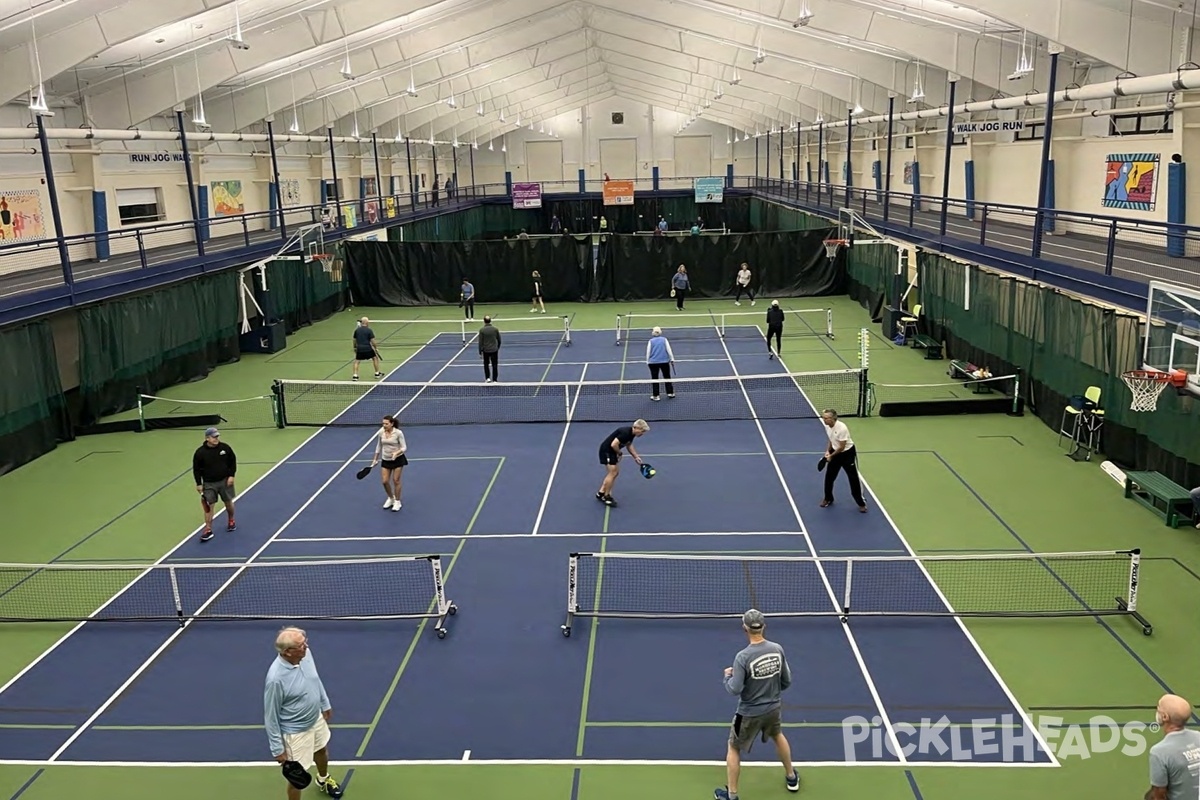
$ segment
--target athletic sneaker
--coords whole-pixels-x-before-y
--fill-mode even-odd
[[[391,509],[394,501],[390,496],[383,505],[383,509],[388,510],[386,509]]]
[[[359,380],[359,376],[357,375],[353,375],[352,377],[352,381],[357,381]]]
[[[800,787],[800,778],[797,771],[793,771],[793,775],[789,777],[785,776],[786,787],[789,792],[798,792]]]
[[[320,791],[334,798],[341,798],[345,794],[343,790],[331,776],[322,781],[318,777],[317,784]]]
[[[208,541],[213,538],[213,532],[211,529],[212,528],[204,530],[200,537],[200,541],[204,542]]]
[[[736,306],[740,306],[741,305],[740,302],[735,300],[735,304]]]
[[[660,396],[656,395],[652,395],[651,399],[653,400],[651,401],[660,401]]]
[[[596,499],[602,502],[604,501],[604,495],[602,492],[598,491],[595,495]]]
[[[402,502],[398,499],[394,501],[391,511],[395,512],[399,511],[402,507]]]
[[[381,372],[375,372],[374,374],[376,378],[382,378],[385,374]]]
[[[227,523],[227,532],[232,532],[236,531],[236,522],[231,519]]]
[[[606,495],[603,500],[606,505],[612,507],[616,507],[617,503],[611,495]]]
[[[726,787],[715,789],[714,794],[714,800],[737,800],[738,795],[730,793]]]

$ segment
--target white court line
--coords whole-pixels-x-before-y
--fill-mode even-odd
[[[557,470],[567,440],[574,411],[582,394],[582,386],[589,366],[585,363],[577,384],[577,393],[568,410],[567,419],[557,450],[534,524],[530,535],[537,535],[541,524],[556,475]]]
[[[465,762],[470,761],[471,752],[470,748],[464,751],[460,761]]]
[[[346,468],[355,462],[363,451],[375,443],[377,435],[374,431],[370,438],[348,459],[314,492],[305,501],[262,546],[251,555],[193,614],[183,625],[176,629],[82,725],[50,756],[49,761],[53,762],[81,736],[171,645],[208,607],[218,600],[228,587],[232,585],[241,575],[322,493]],[[397,416],[420,396],[422,389],[406,402],[396,415]],[[449,362],[430,379],[430,385],[445,370]],[[338,416],[345,413],[363,398],[359,397]],[[369,387],[364,396],[371,392],[372,384],[364,384]]]
[[[955,615],[954,620],[985,666],[1011,703],[1028,729],[1051,760],[1051,766],[1060,767],[1060,763],[1039,729],[1033,722],[976,640],[961,617]],[[912,547],[878,497],[871,489],[860,469],[859,476],[864,489],[872,494],[880,511],[899,540],[904,549],[915,561],[928,582],[948,611],[953,612],[955,610],[938,585],[932,578]],[[791,374],[781,356],[777,354],[777,358],[786,373]],[[820,553],[810,540],[810,550],[815,554]],[[811,403],[805,394],[806,401]]]
[[[543,538],[616,537],[720,537],[743,536],[784,536],[795,537],[802,534],[797,531],[728,531],[724,532],[638,532],[544,533],[536,534]],[[276,542],[344,542],[407,541],[451,539],[456,540],[464,538],[462,534],[440,534],[380,536],[314,537],[279,538]],[[523,538],[535,535],[531,533],[502,533],[498,534],[474,534],[464,537],[470,539],[509,538]]]
[[[346,768],[433,766],[674,766],[724,768],[725,761],[678,760],[568,759],[482,759],[466,761],[460,759],[388,760],[330,761],[330,765]],[[889,761],[795,761],[794,765],[799,768],[834,767],[875,767],[908,768],[919,766],[923,768],[1052,768],[1056,765],[1046,762],[985,762],[977,761],[947,762],[905,762]],[[168,762],[142,761],[54,761],[54,766],[123,768],[186,768],[252,768],[277,770],[277,766],[259,759],[254,761]],[[0,760],[0,766],[51,767],[50,762],[34,760]],[[742,761],[742,767],[779,769],[778,761]]]
[[[0,687],[0,696],[37,665],[82,628],[93,617],[119,598],[155,568],[166,561],[203,529],[202,525],[197,527],[159,559],[146,565],[146,569],[90,614],[89,619],[78,623]],[[272,466],[237,495],[238,499],[244,498],[248,493],[280,467],[288,463],[289,459],[304,448],[327,429],[322,428],[315,431],[282,459]],[[413,353],[391,370],[390,375],[396,372],[412,360],[417,353]],[[223,508],[214,515],[214,519],[225,513]]]
[[[817,552],[783,474],[764,429],[738,371],[732,356],[722,340],[722,345],[742,392],[751,411],[751,418],[759,432],[786,497],[810,552]],[[843,620],[841,625],[853,654],[875,703],[891,745],[891,752],[897,755],[901,762],[907,762],[907,757],[901,747],[888,713],[859,648],[855,637],[848,624]],[[838,610],[842,607],[822,565],[818,562],[816,568],[826,589],[834,608]],[[802,391],[805,401],[812,405]]]

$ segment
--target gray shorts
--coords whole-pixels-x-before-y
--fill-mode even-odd
[[[235,490],[233,486],[229,485],[225,480],[214,482],[203,482],[202,498],[204,502],[210,506],[216,505],[218,498],[229,504],[233,503],[235,495]]]
[[[749,717],[738,714],[734,718],[731,725],[728,742],[733,747],[740,752],[748,751],[752,745],[755,738],[761,735],[764,740],[772,738],[780,734],[782,729],[781,708],[777,708],[762,715]]]

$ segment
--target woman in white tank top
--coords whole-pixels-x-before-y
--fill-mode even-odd
[[[406,441],[403,433],[397,426],[395,418],[391,415],[383,417],[381,429],[377,432],[375,453],[372,465],[380,464],[382,483],[387,498],[382,508],[398,511],[402,508],[401,489],[402,472],[408,461],[406,455]]]

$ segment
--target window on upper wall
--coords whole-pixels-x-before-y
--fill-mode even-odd
[[[161,196],[161,189],[155,188],[116,189],[115,193],[121,225],[136,225],[157,222],[165,220],[166,216]]]
[[[1110,135],[1117,136],[1123,135],[1169,133],[1173,131],[1173,111],[1142,112],[1132,111],[1128,113],[1113,114],[1110,118]]]

